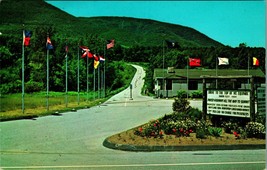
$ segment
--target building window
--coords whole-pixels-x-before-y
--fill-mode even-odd
[[[172,80],[166,80],[166,90],[172,90]]]
[[[197,81],[193,81],[191,80],[190,82],[190,79],[188,83],[190,83],[188,85],[188,89],[191,90],[198,90],[198,82]]]

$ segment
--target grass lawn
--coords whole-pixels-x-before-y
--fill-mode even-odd
[[[103,102],[107,100],[107,98],[98,99],[98,94],[90,92],[90,93],[80,92],[79,103],[78,102],[78,94],[75,92],[68,92],[68,103],[66,106],[66,97],[65,93],[61,92],[49,92],[49,110],[47,110],[46,103],[46,92],[41,92],[39,93],[25,94],[24,102],[25,108],[24,114],[22,111],[22,99],[21,94],[17,94],[3,95],[0,98],[0,120],[2,121],[19,119],[26,118],[31,118],[48,115],[52,114],[56,112],[59,113],[74,110],[91,107]],[[88,100],[86,99],[88,95]]]

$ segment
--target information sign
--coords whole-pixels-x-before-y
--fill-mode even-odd
[[[266,98],[265,91],[265,87],[258,87],[257,90],[257,112],[261,115],[265,115],[266,113]]]
[[[207,90],[207,114],[216,115],[226,116],[239,117],[250,117],[250,91],[244,90]]]

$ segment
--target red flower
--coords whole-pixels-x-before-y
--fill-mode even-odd
[[[155,123],[154,126],[155,127],[158,125]]]
[[[235,130],[233,133],[235,137],[239,137],[239,135]]]
[[[161,131],[158,133],[161,135],[163,135],[163,132]]]
[[[188,131],[191,133],[194,131],[191,129]]]
[[[188,130],[187,132],[186,130],[186,134],[189,134]]]
[[[181,128],[179,129],[181,133],[184,131],[183,128]]]
[[[139,131],[142,132],[143,128],[142,130],[142,126],[141,128],[140,126]]]
[[[172,130],[175,134],[176,130],[174,127]]]

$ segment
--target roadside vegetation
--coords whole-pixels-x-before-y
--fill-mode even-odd
[[[261,47],[249,47],[244,43],[240,43],[238,47],[233,48],[222,44],[191,28],[149,20],[121,17],[104,17],[82,18],[72,16],[50,5],[42,0],[36,0],[25,3],[22,1],[11,0],[1,2],[0,8],[1,12],[0,26],[1,30],[0,40],[1,44],[0,49],[0,90],[1,120],[6,120],[21,117],[22,65],[22,43],[23,39],[22,32],[23,29],[32,31],[32,36],[30,41],[30,45],[24,48],[25,90],[25,104],[26,114],[36,115],[37,111],[42,112],[37,114],[38,115],[48,114],[45,108],[46,75],[47,67],[46,63],[47,51],[45,47],[47,36],[49,36],[55,49],[49,51],[49,74],[50,106],[65,106],[65,67],[66,44],[68,47],[68,76],[69,106],[65,109],[72,109],[71,104],[77,103],[75,91],[77,91],[77,67],[79,66],[79,74],[81,98],[81,102],[77,107],[89,107],[96,104],[100,101],[105,100],[128,86],[135,72],[133,68],[126,64],[130,62],[142,64],[146,72],[145,84],[141,93],[152,96],[154,87],[153,76],[153,72],[155,68],[161,68],[174,67],[180,69],[186,68],[188,57],[197,58],[201,59],[201,69],[212,69],[216,68],[216,57],[229,57],[231,61],[228,66],[220,66],[220,68],[239,69],[246,69],[249,64],[251,69],[261,69],[265,74],[265,48]],[[99,97],[97,93],[94,89],[98,89],[98,71],[94,70],[93,65],[93,59],[90,59],[87,64],[87,58],[81,58],[81,50],[78,46],[88,46],[91,52],[105,57],[105,67],[101,62],[100,67],[100,75],[105,70],[106,75],[105,80],[106,93],[105,98]],[[252,67],[252,60],[248,60],[248,56],[257,57],[260,63],[259,67]],[[109,39],[114,39],[115,43],[114,47],[110,49],[104,49]],[[168,46],[167,40],[171,40],[175,42],[175,48]],[[87,97],[87,84],[89,87],[89,100]],[[202,93],[196,93],[192,98],[197,96],[201,97]],[[49,113],[59,109],[50,108]],[[178,92],[178,95],[184,95],[184,92]],[[87,75],[87,67],[90,73]],[[165,59],[163,64],[163,55]],[[44,110],[40,110],[43,106]],[[87,82],[88,75],[89,81]],[[12,111],[16,112],[11,114]],[[84,105],[82,103],[86,101]]]
[[[105,98],[104,96],[103,89],[99,91],[98,90],[94,91],[92,86],[90,86],[89,92],[83,91],[79,93],[79,101],[78,98],[78,93],[74,91],[68,91],[66,100],[66,92],[59,92],[49,91],[49,110],[47,110],[46,103],[46,91],[35,92],[29,93],[31,92],[26,93],[24,98],[25,102],[25,113],[22,113],[22,93],[1,94],[0,99],[0,120],[2,121],[18,119],[26,118],[30,119],[35,117],[49,115],[69,111],[74,111],[78,109],[88,108],[97,105],[101,104],[113,95],[118,93],[128,87],[136,71],[136,69],[130,65],[125,63],[118,62],[110,64],[116,72],[114,70],[111,75],[107,75],[110,77],[114,77],[112,87],[107,88],[106,91]]]

